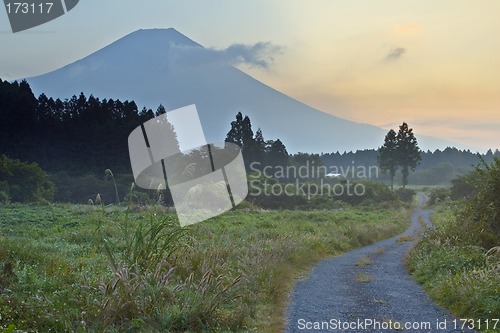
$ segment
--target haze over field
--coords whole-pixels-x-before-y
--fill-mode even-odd
[[[347,119],[379,126],[386,130],[407,120],[417,134],[438,137],[464,145],[482,148],[500,148],[499,85],[500,40],[496,36],[500,23],[497,18],[500,2],[489,0],[471,5],[468,1],[445,1],[440,3],[416,1],[397,2],[392,0],[348,2],[290,0],[286,2],[257,0],[250,3],[223,1],[217,3],[196,1],[180,1],[137,3],[111,0],[104,3],[84,2],[62,18],[24,33],[10,34],[6,14],[0,10],[0,42],[5,50],[0,56],[0,77],[7,79],[30,77],[49,72],[80,59],[131,32],[143,28],[175,28],[207,48],[213,58],[228,60],[263,83],[315,108]]]

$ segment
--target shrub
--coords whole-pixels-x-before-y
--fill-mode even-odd
[[[43,171],[36,163],[26,163],[15,159],[11,159],[4,155],[0,156],[0,191],[3,192],[2,199],[9,199],[15,202],[34,202],[51,200],[54,194],[54,185],[50,180],[48,174]]]
[[[451,181],[452,185],[450,192],[450,196],[453,200],[470,198],[474,191],[474,182],[478,175],[474,171],[466,175],[459,177]]]
[[[106,180],[104,175],[98,176],[91,174],[76,176],[71,175],[65,172],[60,172],[55,174],[51,174],[51,178],[55,185],[57,190],[56,189],[54,200],[60,202],[83,203],[87,203],[90,198],[95,198],[98,193],[106,204],[117,202],[116,191],[113,182]],[[124,194],[129,190],[131,181],[129,178],[126,182],[118,182],[117,187],[119,194]]]
[[[293,210],[298,209],[310,210],[319,209],[337,209],[346,205],[370,205],[382,203],[386,204],[397,203],[398,198],[394,192],[386,185],[378,182],[370,181],[359,181],[353,182],[342,180],[339,182],[326,184],[315,182],[293,183],[279,183],[272,179],[266,179],[250,178],[250,191],[248,200],[260,207],[267,209],[289,209]]]
[[[480,225],[484,225],[498,234],[500,234],[500,158],[495,157],[492,163],[489,165],[482,159],[482,165],[476,168],[475,177],[469,178],[475,182],[469,181],[474,189],[472,195],[469,200],[466,201],[465,208],[462,212],[462,216],[466,220],[472,221]]]
[[[432,205],[439,203],[438,202],[444,201],[450,197],[450,190],[446,188],[436,188],[431,191],[429,198],[429,202],[431,206]]]
[[[348,183],[344,184],[344,190],[342,191],[342,195],[338,196],[338,199],[346,203],[353,205],[357,205],[361,204],[365,205],[392,202],[397,201],[397,197],[394,192],[390,190],[389,186],[378,182],[370,181],[363,181],[361,182]]]
[[[66,172],[58,172],[50,175],[56,189],[53,201],[69,203],[87,203],[90,199],[94,199],[98,193],[105,204],[109,204],[123,201],[140,204],[151,204],[159,202],[159,193],[155,190],[146,190],[135,187],[131,190],[131,185],[135,179],[129,174],[114,174],[114,182],[103,173],[102,175],[96,175],[91,173],[84,175],[72,175]],[[169,190],[162,190],[161,193],[163,203],[168,206],[172,206],[172,199]]]
[[[395,191],[399,199],[400,200],[404,202],[410,202],[413,200],[413,196],[417,193],[415,191],[410,189],[404,188],[399,188],[399,189]]]

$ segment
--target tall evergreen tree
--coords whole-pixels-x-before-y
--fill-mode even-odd
[[[407,185],[408,181],[408,177],[410,170],[414,171],[421,159],[420,152],[417,141],[413,133],[413,129],[409,128],[405,121],[399,128],[397,136],[397,157],[398,163],[401,168],[403,189]]]
[[[273,166],[284,166],[288,165],[289,154],[288,153],[285,146],[280,139],[274,140],[276,141],[271,140],[267,141],[267,151],[269,158],[270,164]]]
[[[240,111],[236,116],[236,120],[231,123],[231,128],[226,137],[225,142],[228,142],[236,144],[241,148],[244,159],[247,166],[254,162],[256,158],[254,133],[253,132],[250,119],[248,116],[243,117]]]
[[[397,148],[398,148],[397,135],[395,131],[391,129],[385,137],[384,144],[383,146],[379,148],[378,155],[378,162],[381,170],[384,173],[388,172],[391,180],[391,189],[393,189],[394,178],[398,167]]]
[[[238,112],[236,116],[236,120],[231,122],[231,128],[227,134],[225,141],[226,142],[234,143],[235,144],[242,148],[243,144],[242,139],[243,121],[243,117],[241,113],[242,112]]]
[[[161,115],[166,113],[166,109],[165,108],[161,103],[158,107],[156,112],[155,115],[157,117]]]
[[[264,161],[265,147],[265,142],[261,129],[259,128],[256,133],[254,139],[254,145],[255,161],[263,163],[262,162]]]
[[[247,116],[245,116],[242,123],[242,130],[241,134],[242,138],[242,149],[244,158],[247,164],[248,165],[256,160],[255,144],[254,135],[251,124],[250,118]]]

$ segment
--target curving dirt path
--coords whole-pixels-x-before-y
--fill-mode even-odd
[[[444,309],[434,304],[419,285],[415,283],[404,267],[403,262],[405,256],[414,243],[416,232],[422,228],[419,219],[430,225],[429,215],[431,211],[421,210],[428,198],[422,193],[418,193],[420,205],[415,209],[411,218],[411,226],[402,234],[357,250],[349,252],[341,256],[321,261],[314,267],[308,278],[297,283],[291,296],[287,314],[288,326],[286,332],[440,332],[461,332],[462,323],[451,315]]]

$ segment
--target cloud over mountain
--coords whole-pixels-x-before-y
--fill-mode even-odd
[[[252,67],[268,68],[274,60],[273,55],[277,54],[282,52],[282,48],[269,42],[260,42],[252,45],[244,44],[233,44],[224,49],[206,48],[202,48],[190,45],[171,45],[170,50],[170,54],[173,59],[184,64],[195,65],[203,64],[207,65],[222,64],[241,65],[243,64]]]

